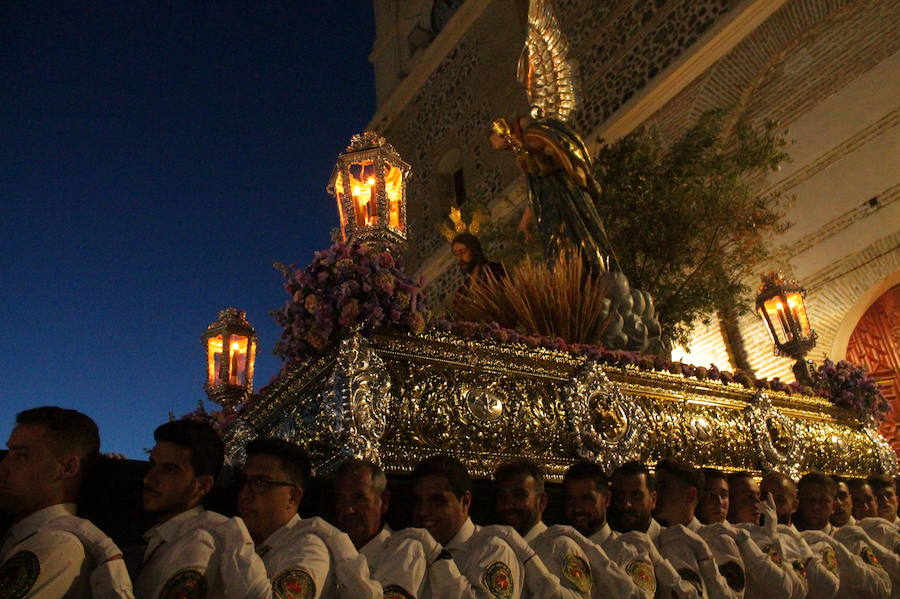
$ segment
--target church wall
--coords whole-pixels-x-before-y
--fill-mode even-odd
[[[789,130],[791,162],[759,184],[761,190],[779,189],[798,198],[788,217],[796,225],[778,240],[778,259],[758,269],[779,268],[798,278],[809,290],[810,315],[820,338],[814,359],[830,351],[846,312],[866,290],[898,270],[897,236],[900,226],[898,167],[886,157],[900,155],[897,124],[900,120],[900,37],[900,13],[893,2],[872,0],[789,0],[785,2],[641,2],[554,0],[557,13],[579,63],[583,81],[584,106],[574,122],[592,146],[629,107],[668,88],[681,90],[645,120],[673,139],[708,109],[731,106],[754,123],[774,119]],[[453,48],[438,60],[421,60],[393,93],[378,95],[381,105],[373,123],[414,167],[408,207],[411,233],[408,267],[427,279],[430,298],[438,301],[457,286],[459,277],[446,244],[435,229],[454,200],[436,167],[450,151],[459,151],[468,197],[490,202],[494,219],[517,219],[525,196],[523,181],[508,154],[490,151],[484,134],[491,119],[524,111],[525,95],[513,75],[524,35],[524,2],[467,0],[447,29],[435,38],[434,47],[452,37]],[[771,344],[755,314],[742,318],[740,326],[752,365],[759,375],[789,377],[790,361],[772,356]],[[771,12],[699,73],[681,76],[674,69],[693,56],[711,52],[723,41],[715,33],[743,15],[765,9]],[[699,364],[726,367],[729,359],[715,318],[709,327],[698,326],[689,354],[678,349],[675,356]],[[403,84],[410,99],[404,104],[397,99]],[[424,82],[410,93],[416,75]]]

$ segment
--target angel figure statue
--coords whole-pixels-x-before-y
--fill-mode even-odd
[[[601,341],[608,348],[644,351],[658,343],[660,329],[652,299],[647,292],[632,288],[621,269],[597,208],[600,198],[600,188],[593,176],[591,157],[583,140],[567,122],[577,105],[577,84],[574,67],[568,56],[570,49],[548,0],[529,0],[528,29],[525,46],[519,59],[518,76],[526,90],[531,107],[530,114],[510,120],[501,118],[493,121],[489,138],[493,148],[513,151],[518,164],[527,176],[529,201],[520,223],[520,229],[526,232],[533,217],[543,238],[547,260],[551,265],[566,247],[575,247],[595,277],[606,280],[609,324]]]
[[[527,38],[518,66],[518,77],[524,86],[532,106],[530,115],[519,117],[511,121],[500,117],[491,124],[490,142],[494,148],[512,150],[520,167],[528,177],[529,205],[524,211],[520,227],[526,235],[532,217],[544,239],[546,256],[550,261],[566,246],[575,246],[594,271],[600,273],[608,270],[609,260],[617,261],[596,207],[600,190],[592,174],[591,157],[582,139],[566,121],[576,107],[577,84],[573,66],[568,59],[568,47],[548,0],[530,0]]]

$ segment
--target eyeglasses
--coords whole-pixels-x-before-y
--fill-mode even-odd
[[[297,487],[296,484],[286,481],[280,481],[256,477],[240,477],[238,480],[240,490],[247,488],[255,495],[261,495],[266,493],[271,487],[278,486],[286,486]]]

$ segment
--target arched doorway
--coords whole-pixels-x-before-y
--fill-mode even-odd
[[[896,452],[900,455],[900,404],[896,403],[900,394],[900,285],[895,285],[871,305],[857,324],[851,335],[847,346],[846,357],[850,362],[865,365],[868,372],[878,383],[882,392],[892,408],[880,429]]]

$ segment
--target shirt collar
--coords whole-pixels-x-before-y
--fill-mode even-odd
[[[204,514],[206,510],[201,506],[195,506],[195,507],[180,513],[166,521],[153,527],[144,536],[145,540],[149,541],[154,538],[159,538],[161,542],[168,542],[181,536],[182,528],[192,522],[195,518]]]
[[[651,517],[650,523],[646,532],[646,533],[655,543],[657,540],[662,528],[658,521]]]
[[[539,535],[546,531],[548,527],[542,521],[538,521],[528,532],[525,536],[524,540],[529,543],[533,542]]]
[[[51,521],[63,516],[70,515],[74,515],[76,511],[76,504],[72,503],[61,503],[41,509],[27,516],[15,524],[10,528],[8,538],[15,539],[16,542],[35,533],[42,527]]]
[[[445,546],[446,550],[452,554],[457,551],[463,550],[465,545],[476,531],[476,527],[470,518],[467,518],[456,534]]]
[[[612,535],[612,531],[608,523],[609,522],[605,522],[601,528],[596,532],[589,537],[591,541],[597,544],[601,544],[605,543],[607,539]]]
[[[696,532],[700,529],[702,525],[696,517],[693,517],[689,523],[688,522],[687,528],[691,530],[692,531]]]
[[[272,547],[277,546],[284,537],[290,534],[291,529],[298,524],[301,520],[298,514],[294,514],[288,522],[268,536],[259,546],[260,549],[266,546]]]
[[[388,524],[384,523],[380,531],[363,546],[359,549],[359,553],[364,555],[368,552],[374,552],[378,548],[394,533]]]

